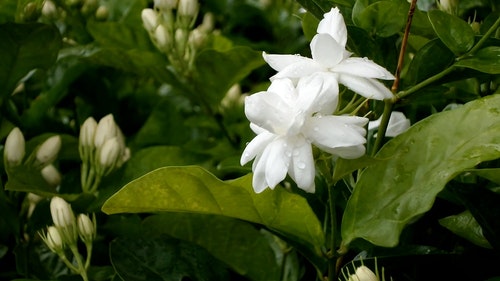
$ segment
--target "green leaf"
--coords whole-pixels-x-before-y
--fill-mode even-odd
[[[251,183],[252,179],[251,174],[235,180],[223,182],[202,168],[194,166],[170,167],[161,168],[151,172],[140,178],[129,183],[105,202],[101,210],[108,214],[127,212],[131,213],[152,212],[185,212],[218,215],[240,219],[264,225],[275,231],[282,233],[287,237],[309,245],[319,256],[320,248],[324,243],[324,237],[320,223],[305,199],[298,195],[279,188],[272,190],[267,190],[259,194],[254,193]]]
[[[487,179],[499,185],[500,185],[500,168],[486,168],[484,169],[467,169],[466,172],[474,174],[486,179]]]
[[[120,237],[111,242],[110,247],[110,255],[112,263],[119,276],[124,280],[131,281],[148,281],[153,280],[174,281],[191,280],[204,281],[229,280],[227,270],[204,249],[193,244],[183,241],[167,237],[167,235],[156,237],[142,237],[136,238]]]
[[[435,114],[413,125],[409,130],[389,141],[377,154],[377,158],[386,160],[368,167],[362,172],[344,213],[341,230],[344,244],[348,244],[358,237],[380,246],[392,247],[398,244],[400,234],[403,228],[431,208],[436,196],[444,187],[448,181],[465,169],[470,168],[484,161],[500,158],[500,95],[493,95],[466,104],[458,109]]]
[[[48,69],[56,60],[58,52],[61,46],[61,39],[58,31],[53,25],[37,24],[21,24],[7,23],[0,26],[0,60],[2,63],[0,65],[0,99],[5,97],[11,94],[17,85],[17,83],[33,69]]]
[[[363,1],[357,1],[353,9],[353,21],[356,26],[360,27],[369,32],[372,33],[372,32],[381,37],[388,37],[402,31],[405,25],[409,6],[405,1],[381,1],[365,6],[367,3],[362,4]]]
[[[438,38],[430,41],[421,48],[418,51],[412,60],[408,69],[408,73],[403,77],[405,85],[414,85],[440,72],[452,64],[455,56]]]
[[[326,12],[332,7],[332,5],[329,0],[297,0],[298,3],[303,7],[310,13],[314,15],[317,19],[321,20]]]
[[[488,241],[484,236],[481,227],[469,211],[465,211],[457,215],[449,216],[439,220],[439,223],[443,226],[459,236],[466,239],[471,242],[478,246],[486,248],[491,249],[491,246]]]
[[[256,68],[264,64],[262,54],[247,47],[236,47],[224,52],[212,50],[202,51],[195,61],[196,76],[194,83],[194,91],[201,95],[201,98],[205,99],[210,104],[216,108],[231,86],[240,81]]]
[[[308,41],[311,41],[313,38],[317,33],[317,27],[319,23],[319,21],[312,13],[308,12],[305,12],[302,18],[302,29],[304,34]]]
[[[195,214],[177,213],[166,213],[149,217],[144,220],[143,225],[149,229],[154,229],[154,233],[162,233],[167,234],[175,238],[188,241],[204,248],[214,256],[229,266],[237,273],[255,281],[264,280],[279,280],[280,272],[280,268],[277,263],[275,255],[267,240],[259,230],[252,225],[246,222],[226,217]]]
[[[466,52],[472,48],[474,44],[474,32],[470,26],[463,20],[457,17],[439,10],[432,10],[428,12],[428,16],[434,30],[442,42],[454,53],[458,55]]]
[[[470,68],[478,71],[490,74],[500,74],[500,46],[490,46],[480,50],[472,56],[461,60],[455,63],[455,66]]]
[[[126,49],[154,50],[154,47],[151,42],[147,33],[142,25],[136,26],[132,26],[126,25],[120,22],[90,22],[87,26],[88,30],[99,45],[106,47],[112,47]]]

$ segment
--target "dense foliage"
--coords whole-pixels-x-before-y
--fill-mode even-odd
[[[500,4],[494,0],[416,0],[199,0],[1,0],[0,5],[0,130],[2,161],[0,183],[0,280],[256,280],[372,280],[348,275],[370,268],[382,280],[500,280],[500,30]],[[353,80],[333,66],[324,70],[334,77],[323,80],[318,95],[331,88],[336,96],[318,99],[332,105],[313,110],[307,118],[321,118],[324,110],[346,121],[345,126],[359,133],[347,141],[348,130],[325,132],[304,147],[314,158],[310,165],[277,171],[277,155],[255,149],[251,158],[243,153],[263,129],[274,128],[264,111],[257,113],[263,99],[282,86],[275,84],[283,65],[294,59],[319,58],[314,42],[322,29],[317,25],[337,8],[343,18],[331,26],[346,26],[347,42],[338,42],[343,33],[332,30],[332,44],[348,51],[336,64],[356,61],[385,73],[367,80]],[[285,84],[307,98],[311,79],[295,82],[295,76]],[[283,112],[283,103],[268,104],[299,126],[298,116],[304,111]],[[339,147],[324,145],[320,138],[330,133],[347,143]],[[380,89],[380,96],[365,95],[359,81]],[[296,55],[276,64],[274,54]],[[313,172],[309,182],[297,170]]]

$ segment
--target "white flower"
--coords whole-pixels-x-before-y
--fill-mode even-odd
[[[330,12],[325,14],[318,26],[317,33],[312,40],[310,44],[312,59],[298,55],[285,55],[269,54],[263,53],[264,60],[274,69],[279,72],[271,78],[271,80],[288,77],[296,82],[299,78],[318,73],[324,73],[329,75],[323,75],[324,79],[330,79],[346,86],[353,91],[367,98],[381,100],[391,98],[394,96],[387,87],[375,79],[384,79],[389,80],[394,79],[394,76],[381,66],[366,58],[351,57],[352,54],[345,49],[347,38],[347,30],[342,16],[337,8],[332,8]]]
[[[22,163],[22,161],[25,155],[25,140],[23,135],[19,128],[16,127],[12,129],[7,137],[4,148],[4,157],[7,163],[11,166],[16,166]]]
[[[54,226],[49,226],[47,229],[46,236],[42,235],[42,238],[45,243],[49,249],[53,252],[58,253],[62,251],[64,247],[64,243],[60,233],[56,227]]]
[[[77,218],[78,234],[79,232],[80,237],[85,243],[90,242],[91,242],[95,239],[96,233],[96,226],[95,221],[93,221],[85,214],[79,214]]]
[[[404,113],[396,111],[393,111],[390,116],[385,135],[387,137],[394,137],[406,131],[410,126],[410,121],[404,114]],[[368,130],[371,130],[376,129],[380,126],[381,120],[381,118],[378,119],[374,121],[370,121],[368,124]]]
[[[274,80],[268,90],[248,96],[245,100],[245,114],[251,122],[250,126],[257,135],[247,146],[243,153],[240,161],[242,166],[254,158],[253,168],[253,185],[255,192],[260,193],[267,187],[273,188],[289,174],[296,183],[298,187],[308,192],[315,192],[314,180],[315,169],[311,143],[325,151],[344,158],[356,158],[362,156],[365,152],[364,144],[366,131],[363,127],[368,122],[367,118],[352,116],[337,116],[329,115],[336,109],[338,100],[338,85],[335,79],[324,79],[321,74],[300,79],[296,87],[290,79],[282,79]]]

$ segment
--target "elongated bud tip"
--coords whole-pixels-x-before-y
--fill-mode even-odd
[[[41,237],[49,249],[53,252],[57,253],[63,250],[64,246],[64,243],[60,233],[58,229],[54,226],[49,226],[47,229],[46,235]]]
[[[79,141],[81,146],[93,146],[94,144],[94,138],[96,131],[97,127],[97,123],[95,119],[92,117],[88,117],[84,122],[81,127],[80,130]]]
[[[9,166],[17,166],[21,164],[23,159],[25,155],[25,140],[23,135],[19,128],[15,127],[11,131],[7,137],[5,144],[4,151],[4,157],[6,161]]]
[[[178,12],[180,15],[194,17],[197,15],[198,11],[198,7],[199,5],[198,0],[179,0],[178,8]]]
[[[55,226],[60,227],[74,226],[76,220],[70,204],[63,199],[59,197],[54,197],[51,199],[50,206],[51,215]]]
[[[58,134],[49,138],[45,141],[42,144],[38,149],[36,155],[37,160],[41,163],[46,164],[48,164],[52,162],[56,159],[57,155],[58,154],[61,147],[61,138]]]
[[[144,27],[148,32],[153,33],[156,28],[158,24],[157,16],[155,11],[152,9],[148,8],[142,10],[141,15]]]
[[[85,243],[90,242],[91,242],[95,239],[96,233],[96,226],[95,221],[91,220],[86,214],[79,214],[77,218],[78,234],[79,232],[80,237]]]

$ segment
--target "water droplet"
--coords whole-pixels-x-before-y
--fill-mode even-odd
[[[300,155],[300,151],[296,150],[293,151],[293,156],[296,157]]]
[[[297,164],[297,168],[301,169],[305,169],[306,165],[304,162],[298,162]]]
[[[317,132],[319,131],[319,128],[318,127],[314,127],[313,130]]]
[[[285,153],[285,154],[287,157],[291,157],[292,156],[292,152],[289,150],[288,149]]]

